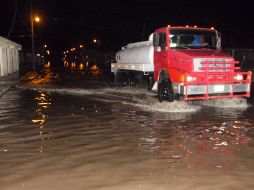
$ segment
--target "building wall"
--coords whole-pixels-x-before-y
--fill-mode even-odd
[[[19,71],[19,52],[21,49],[21,45],[20,45],[5,38],[0,37],[0,77],[6,76],[10,74],[12,74],[18,71]]]

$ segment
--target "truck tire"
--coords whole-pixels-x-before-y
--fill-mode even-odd
[[[171,83],[168,79],[165,79],[161,80],[161,81],[158,86],[158,98],[161,103],[164,100],[168,100],[169,102],[173,102],[174,100],[174,94]]]
[[[146,80],[146,83],[148,91],[152,91],[153,86],[155,82],[153,76],[150,76],[150,74]]]
[[[123,72],[119,71],[118,70],[115,74],[115,85],[119,87],[122,86],[123,86]]]
[[[115,74],[115,85],[120,87],[123,86],[127,86],[129,81],[128,73],[124,71],[117,71]]]
[[[119,71],[116,71],[114,74],[114,82],[115,86],[119,86]]]

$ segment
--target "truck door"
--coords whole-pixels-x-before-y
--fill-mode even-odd
[[[166,38],[166,32],[158,32],[154,33],[154,40],[153,38],[154,46],[154,78],[157,82],[160,70],[166,70],[167,62],[168,58],[167,60],[168,55],[167,57]]]

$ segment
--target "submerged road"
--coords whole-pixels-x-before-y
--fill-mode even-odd
[[[159,189],[198,189],[251,190],[254,186],[254,99],[224,102],[218,101],[187,103],[168,103],[158,104],[156,98],[141,89],[126,88],[120,89],[111,86],[110,77],[102,75],[99,70],[92,72],[74,72],[64,76],[58,73],[54,76],[48,71],[41,75],[35,74],[27,75],[21,83],[3,95],[0,100],[0,190],[18,190],[22,189],[31,190],[52,190],[87,189],[91,190],[104,189],[116,190],[143,189],[150,190]],[[171,110],[168,112],[162,110]]]

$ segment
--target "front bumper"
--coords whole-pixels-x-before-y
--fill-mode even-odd
[[[184,83],[174,83],[178,86],[173,86],[175,94],[183,95],[185,100],[202,100],[221,98],[249,97],[250,97],[251,83],[251,78],[252,72],[236,72],[228,73],[212,72],[214,73],[208,72],[202,73],[190,73],[192,74],[186,73],[184,77]]]
[[[200,84],[184,85],[182,82],[181,84],[173,83],[173,87],[174,93],[183,96],[183,99],[187,101],[190,100],[206,100],[211,99],[228,98],[249,97],[250,97],[251,83],[243,83],[223,84]]]
[[[180,94],[183,95],[192,95],[217,94],[223,94],[246,93],[250,93],[250,84],[242,83],[236,83],[234,84],[217,84],[199,85],[187,85],[189,86],[180,85]]]

